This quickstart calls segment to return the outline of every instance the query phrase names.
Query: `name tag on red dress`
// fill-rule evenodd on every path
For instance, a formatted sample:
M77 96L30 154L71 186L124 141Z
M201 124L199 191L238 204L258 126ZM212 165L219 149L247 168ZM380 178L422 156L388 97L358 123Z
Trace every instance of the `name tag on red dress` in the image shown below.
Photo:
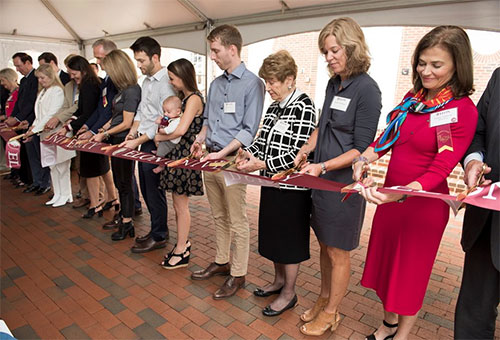
M438 152L440 153L446 150L453 151L453 144L450 125L458 122L458 115L457 108L453 108L433 113L430 116L430 127L436 127L436 132L438 147Z

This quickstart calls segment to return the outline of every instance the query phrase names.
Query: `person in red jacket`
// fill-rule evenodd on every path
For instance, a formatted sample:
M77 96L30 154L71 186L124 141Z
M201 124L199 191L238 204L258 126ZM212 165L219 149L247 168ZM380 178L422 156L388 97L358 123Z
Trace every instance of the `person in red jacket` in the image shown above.
M477 122L477 109L469 97L473 90L473 60L469 38L463 29L455 26L439 26L427 33L418 43L413 56L413 89L406 94L403 100L388 116L388 126L379 138L358 158L353 161L353 180L358 181L370 163L378 159L391 149L392 153L384 186L405 186L413 189L448 194L447 178L464 155L472 140ZM378 205L373 221L365 266L361 283L365 287L374 289L384 306L384 323L367 339L407 339L421 309L435 258L449 217L449 207L444 201L432 198L412 197L406 199L402 194L384 194L377 191L373 178L369 177L363 180L362 196L369 202Z

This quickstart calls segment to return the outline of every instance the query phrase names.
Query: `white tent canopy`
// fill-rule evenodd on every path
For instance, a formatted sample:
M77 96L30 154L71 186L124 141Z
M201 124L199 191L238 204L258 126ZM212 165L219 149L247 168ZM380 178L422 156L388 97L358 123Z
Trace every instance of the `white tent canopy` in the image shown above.
M363 26L434 26L442 24L453 24L468 28L493 31L500 31L500 0L469 1L445 0L239 0L0 0L0 39L22 42L29 46L30 42L62 43L78 46L84 55L91 56L90 47L93 41L104 36L115 41L120 48L128 47L137 37L147 35L155 37L163 47L171 47L206 54L205 36L212 26L227 23L236 24L242 33L245 44L280 36L318 30L334 17L351 16Z

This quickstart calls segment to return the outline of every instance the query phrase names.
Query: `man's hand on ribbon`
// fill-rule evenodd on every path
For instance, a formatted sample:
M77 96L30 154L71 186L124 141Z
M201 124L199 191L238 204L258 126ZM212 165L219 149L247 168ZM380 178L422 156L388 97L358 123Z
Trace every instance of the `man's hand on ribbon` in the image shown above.
M465 170L464 181L466 185L467 185L469 189L474 187L481 186L486 186L491 184L491 180L484 178L484 174L487 174L491 172L491 168L484 163L478 160L472 160L467 163ZM482 169L484 164L484 170Z
M119 145L119 147L124 147L132 149L136 149L139 147L140 143L138 139L136 138L134 139L132 139L126 140ZM128 135L127 136L128 138Z

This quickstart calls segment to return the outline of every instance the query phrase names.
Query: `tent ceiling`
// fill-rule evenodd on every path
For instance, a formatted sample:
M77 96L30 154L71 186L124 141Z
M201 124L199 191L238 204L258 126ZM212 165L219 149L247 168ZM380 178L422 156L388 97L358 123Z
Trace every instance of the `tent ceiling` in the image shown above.
M212 24L233 23L241 28L245 43L252 42L277 36L319 29L332 18L344 15L352 16L364 26L385 25L424 25L455 24L470 28L500 31L500 0L483 0L479 1L463 0L282 0L0 0L0 38L16 39L20 40L27 39L81 43L88 46L96 39L107 35L117 42L120 47L128 46L133 40L142 35L156 36L163 46L182 48L201 53L205 52L205 29L208 23Z

